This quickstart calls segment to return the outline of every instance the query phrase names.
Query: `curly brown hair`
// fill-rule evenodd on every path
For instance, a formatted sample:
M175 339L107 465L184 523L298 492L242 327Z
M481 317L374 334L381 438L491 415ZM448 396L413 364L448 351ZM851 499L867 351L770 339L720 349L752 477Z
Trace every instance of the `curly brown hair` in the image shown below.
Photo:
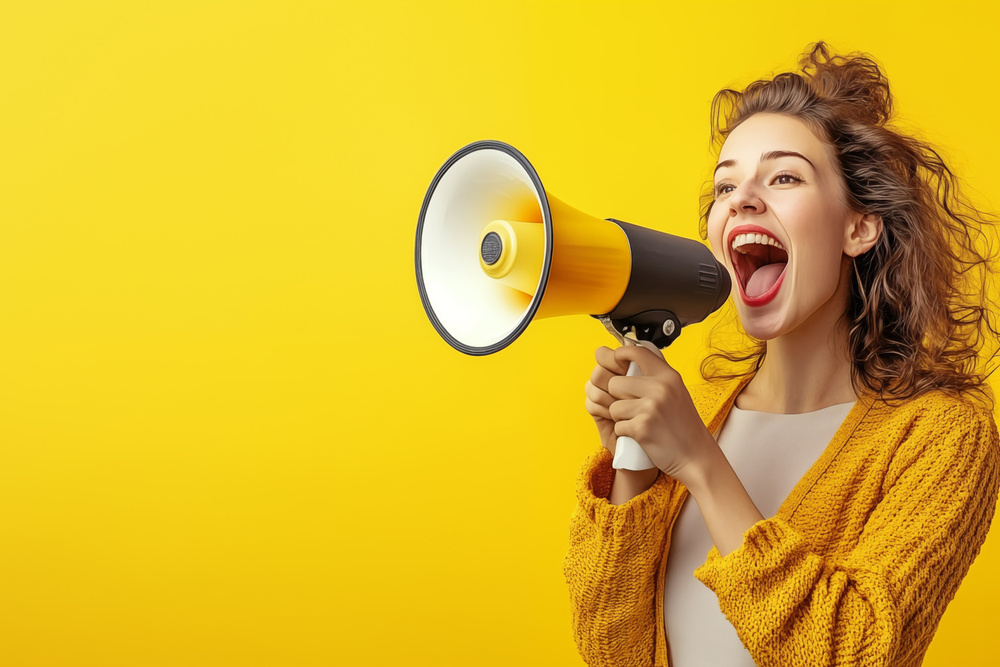
M823 41L810 46L799 59L799 69L750 83L744 90L723 89L716 94L711 105L712 139L716 154L735 127L758 112L785 114L802 120L833 149L845 186L846 203L853 211L880 216L884 225L876 246L854 259L849 305L842 319L847 324L853 383L858 394L872 392L888 401L905 400L938 388L950 393L971 392L991 403L992 397L985 381L990 363L996 356L997 330L989 283L994 257L992 245L994 217L976 208L960 193L958 180L939 153L927 143L890 127L894 105L887 80L877 63L867 54L834 55ZM765 357L766 343L752 339L749 347L727 351L718 348L701 363L705 379L732 378L755 373ZM714 200L705 192L700 234L707 239L707 222Z

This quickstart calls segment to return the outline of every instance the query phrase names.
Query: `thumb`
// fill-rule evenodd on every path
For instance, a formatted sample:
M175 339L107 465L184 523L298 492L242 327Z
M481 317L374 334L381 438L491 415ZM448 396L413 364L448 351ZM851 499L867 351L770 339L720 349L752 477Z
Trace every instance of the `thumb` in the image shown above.
M640 341L635 345L628 345L617 348L614 352L616 361L625 365L634 362L638 365L643 375L651 375L665 367L670 368L662 354L653 344L647 341Z

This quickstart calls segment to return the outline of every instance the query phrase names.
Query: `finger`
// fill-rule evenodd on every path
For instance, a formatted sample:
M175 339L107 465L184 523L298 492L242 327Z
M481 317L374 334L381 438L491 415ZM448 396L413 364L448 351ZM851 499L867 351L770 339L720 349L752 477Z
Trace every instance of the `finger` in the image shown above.
M660 395L661 381L647 376L614 376L608 380L608 393L616 399L634 399L643 397Z
M591 416L611 420L613 419L608 408L607 407L593 401L588 397L585 401L585 409Z
M601 346L595 353L595 357L599 365L605 368L613 374L620 375L624 375L628 369L628 363L626 360L624 363L618 360L615 351L605 346Z
M613 397L605 391L589 382L585 384L585 395L587 399L606 408L610 407L611 404L615 402L615 398Z
M662 355L642 346L628 345L617 348L614 352L615 360L621 364L627 369L630 362L636 362L643 375L651 375L668 370L673 371Z
M608 383L609 380L617 375L600 365L596 365L588 381L603 391L607 391Z
M640 398L630 400L618 400L613 402L608 408L610 418L617 422L630 420L636 417L642 411L643 403Z
M615 434L620 437L623 436L630 437L641 443L647 433L645 429L645 419L641 416L635 418L621 421L615 421Z

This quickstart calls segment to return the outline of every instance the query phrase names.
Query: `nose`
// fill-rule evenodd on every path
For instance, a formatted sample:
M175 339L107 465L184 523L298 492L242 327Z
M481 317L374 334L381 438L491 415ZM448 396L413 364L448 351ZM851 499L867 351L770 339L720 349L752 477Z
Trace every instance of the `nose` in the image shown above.
M762 214L766 209L763 201L759 196L751 184L745 183L736 189L732 194L729 200L729 213L730 217L734 217L740 214Z

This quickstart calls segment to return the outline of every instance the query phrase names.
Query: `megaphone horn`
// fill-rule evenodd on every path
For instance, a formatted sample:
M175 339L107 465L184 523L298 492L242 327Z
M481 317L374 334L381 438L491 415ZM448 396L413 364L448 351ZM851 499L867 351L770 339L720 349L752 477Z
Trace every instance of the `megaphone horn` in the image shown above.
M658 313L669 313L678 328L702 320L723 304L731 289L728 271L698 242L612 219L606 220L582 213L548 193L528 159L511 145L497 141L479 141L459 149L437 172L424 198L417 226L415 257L417 283L424 309L437 332L454 348L471 355L493 354L515 341L534 318L578 314L609 317L623 331L631 329L640 338L664 339L653 324Z

